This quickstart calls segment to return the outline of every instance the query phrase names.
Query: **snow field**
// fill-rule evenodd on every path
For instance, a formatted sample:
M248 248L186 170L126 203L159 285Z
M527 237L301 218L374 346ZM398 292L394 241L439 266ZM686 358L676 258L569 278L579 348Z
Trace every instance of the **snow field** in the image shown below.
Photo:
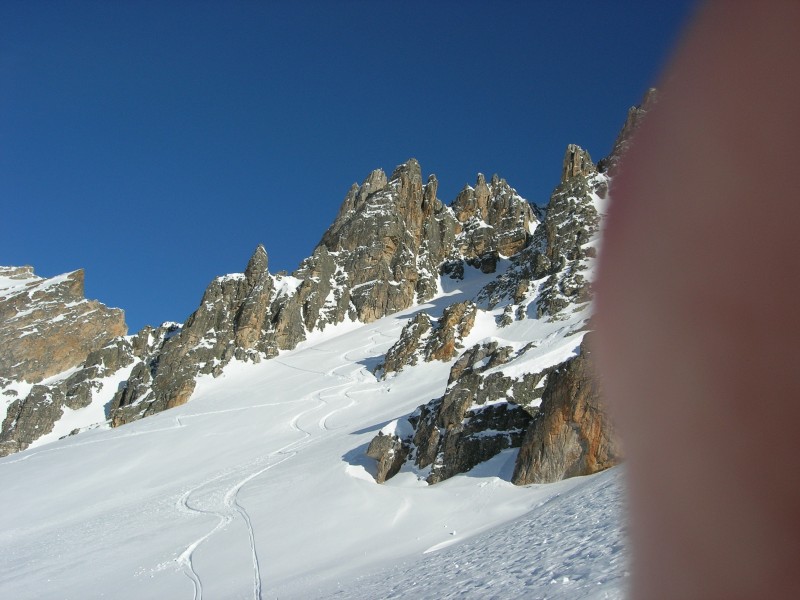
M376 431L443 393L450 364L434 362L419 365L379 382L370 371L396 339L410 314L427 306L436 317L446 304L473 296L482 279L470 273L465 283L443 282L444 298L367 325L348 324L329 328L292 351L258 364L230 363L220 378L202 377L189 404L113 430L97 429L0 459L0 598L200 598L425 597L618 597L622 588L618 474L612 473L545 486L516 487L508 481L516 452L506 452L466 473L431 487L407 471L381 486L373 482L374 462L363 454ZM493 322L500 310L478 318L465 348L488 337L518 347L524 340L542 339L542 352L530 357L537 367L575 351L582 334L572 335L584 316L575 312L567 321L548 322L526 319L499 330ZM532 364L508 364L521 372Z

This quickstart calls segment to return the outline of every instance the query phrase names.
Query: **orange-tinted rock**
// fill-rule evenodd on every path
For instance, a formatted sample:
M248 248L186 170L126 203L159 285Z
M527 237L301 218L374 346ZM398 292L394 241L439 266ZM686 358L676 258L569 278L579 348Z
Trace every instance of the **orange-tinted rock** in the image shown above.
M555 482L565 478L592 474L618 464L621 459L621 448L614 434L611 420L603 404L599 382L592 369L591 352L588 348L589 333L581 346L580 355L562 365L549 374L539 413L526 431L518 457L512 482L520 485Z
M34 383L78 365L84 361L89 353L102 347L115 337L125 335L127 328L122 310L109 308L98 302L84 299L84 271L80 270L48 279L36 277L30 267L15 268L1 267L0 275L5 283L0 292L0 333L0 377L12 380L23 380Z

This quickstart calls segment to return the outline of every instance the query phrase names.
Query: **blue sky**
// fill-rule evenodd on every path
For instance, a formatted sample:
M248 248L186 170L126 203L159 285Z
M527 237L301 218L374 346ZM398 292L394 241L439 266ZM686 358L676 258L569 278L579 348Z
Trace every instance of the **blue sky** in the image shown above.
M597 160L608 152L628 110L654 82L693 7L691 2L333 2L21 2L0 0L0 264L30 264L44 277L85 267L87 296L125 309L130 332L166 320L183 321L196 307L207 284L216 275L243 270L257 243L266 245L271 271L292 270L312 251L336 213L349 187L379 166L388 172L411 156L420 160L424 174L437 173L440 199L447 203L480 172L501 175L529 201L544 204L558 179L565 145L578 142Z

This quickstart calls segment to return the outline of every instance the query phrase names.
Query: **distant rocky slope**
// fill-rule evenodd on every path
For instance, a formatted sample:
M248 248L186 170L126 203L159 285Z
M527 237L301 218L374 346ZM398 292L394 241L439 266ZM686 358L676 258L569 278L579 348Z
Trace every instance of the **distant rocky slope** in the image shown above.
M0 340L3 350L0 354L0 373L7 379L19 379L35 382L80 364L89 353L114 338L125 334L127 330L122 310L108 308L98 302L84 299L84 271L80 270L45 280L35 275L31 267L0 267Z
M68 394L54 396L47 385L22 386L26 394L11 383L20 382L34 384L80 365L103 346L125 334L127 329L122 310L109 308L98 302L84 298L84 272L80 270L48 279L36 276L31 266L21 267L0 267L0 386L6 404L10 399L0 431L0 456L23 449L34 440L50 431L54 422L62 416L64 406L77 406L84 402L86 389L73 386Z
M312 331L347 320L367 323L429 299L437 294L441 265L469 263L491 273L502 253L516 253L527 245L538 221L534 208L504 181L496 176L489 183L479 174L475 187L466 186L449 208L436 197L438 182L433 174L423 183L420 165L414 158L396 168L389 178L378 168L359 185L354 184L347 193L336 218L313 252L291 276L269 274L267 253L258 246L244 273L216 278L207 289L197 311L191 315L179 333L165 343L163 351L150 366L137 369L122 392L113 398L110 415L115 426L185 403L192 394L198 374L218 374L232 358L258 361L294 347Z
M419 163L412 158L388 175L378 168L348 191L336 218L310 256L291 275L270 273L266 249L257 246L243 273L218 277L208 286L197 309L183 325L169 324L124 338L124 328L101 333L99 324L90 345L64 363L52 361L44 351L32 353L23 376L19 354L3 354L0 389L11 401L0 435L0 454L22 450L34 441L74 432L66 423L106 422L118 426L185 403L191 398L199 375L218 376L231 360L260 361L296 347L308 334L345 321L370 322L440 296L443 283L480 273L485 282L473 298L445 306L438 301L410 317L401 335L376 369L376 377L391 378L432 360L451 364L444 393L378 433L366 453L377 461L378 482L408 469L434 483L460 473L508 448L520 448L514 475L515 483L543 482L600 471L621 458L591 365L591 351L585 335L590 327L593 267L610 182L633 133L655 96L649 92L644 107L633 107L610 156L595 166L587 151L569 144L562 163L562 178L544 209L531 205L501 178L478 175L475 186L465 186L449 206L437 198L438 181L433 174L424 179ZM65 277L64 306L44 321L81 323L67 291L73 274ZM1 313L3 333L25 341L23 322ZM53 330L46 336L60 349L62 334ZM503 332L514 330L513 341L505 340ZM476 333L476 322L481 322L485 336ZM12 304L20 316L28 309Z

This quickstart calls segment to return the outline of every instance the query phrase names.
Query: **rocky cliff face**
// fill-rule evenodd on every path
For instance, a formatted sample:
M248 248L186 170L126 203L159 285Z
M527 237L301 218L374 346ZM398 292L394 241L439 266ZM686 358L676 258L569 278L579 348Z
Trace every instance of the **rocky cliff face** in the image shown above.
M469 263L481 269L485 273L494 273L499 256L511 256L516 254L526 246L539 220L532 206L519 196L504 180L494 174L488 186L483 175L479 173L475 187L466 186L459 194L452 205L452 210L457 222L455 243L459 255L467 259Z
M436 197L438 182L433 174L424 181L419 163L411 158L388 177L378 169L347 193L337 217L313 252L291 276L269 273L267 252L259 245L243 273L218 277L208 286L197 309L181 327L158 333L151 349L136 354L126 349L117 369L132 369L105 409L113 427L180 405L190 399L198 375L218 375L231 359L258 361L294 347L312 331L348 320L366 323L432 298L437 291L441 264L448 263L462 269L466 260L490 273L499 257L525 246L537 221L531 206L504 181L495 176L488 184L480 174L475 188L465 187L451 209ZM89 353L124 333L122 314L82 299L82 271L48 282L40 282L24 269L6 273L20 282L0 307L11 350L2 355L4 374L8 382L26 378L35 381L81 364ZM12 426L20 437L18 449L52 429L49 425L62 416L61 386L51 386L46 390L37 388L28 403L8 409L7 440ZM471 307L453 308L444 318L444 325L434 327L426 357L449 361L459 349L459 341L468 330ZM22 300L36 297L37 308L28 310ZM450 321L463 320L456 333L452 333ZM30 432L21 434L30 421Z
M200 306L188 319L181 329L164 341L163 346L152 360L143 362L134 369L125 387L114 396L110 408L111 424L117 426L183 404L188 401L194 389L197 376L203 374L218 375L225 364L235 357L243 359L258 359L264 346L265 326L269 308L275 294L276 277L269 275L267 253L260 245L251 258L244 273L216 278L205 291Z
M542 225L536 228L530 244L512 259L511 266L483 289L479 297L491 307L508 301L513 307L508 314L521 314L518 310L523 299L529 297L535 282L536 292L535 297L537 317L555 315L571 304L580 304L591 300L591 288L589 274L591 261L595 258L601 216L598 209L603 205L608 192L608 176L598 173L588 153L576 145L569 144L564 156L561 181L552 194L546 209L546 217Z
M26 381L34 383L80 364L90 352L99 348L112 339L127 332L122 310L108 308L98 302L84 299L84 272L80 270L48 279L37 277L31 267L0 267L0 344L4 350L0 354L0 379Z
M406 324L397 343L393 345L386 354L383 362L377 367L376 373L383 378L390 373L401 371L406 365L413 366L419 361L427 362L433 360L447 361L457 356L459 350L463 349L462 341L471 331L474 325L477 308L473 302L459 302L445 308L440 319L434 320L425 312L420 312Z
M542 397L540 410L526 431L522 441L512 481L520 485L535 483L551 483L565 478L591 474L613 466L620 461L622 453L618 442L614 435L613 425L604 407L599 382L593 371L589 335L584 338L578 356L551 370Z
M586 150L572 144L567 147L562 164L562 176L544 212L543 222L536 223L525 242L513 247L508 265L474 298L480 310L496 313L499 329L510 328L526 318L555 324L565 322L565 326L547 335L573 341L574 354L565 360L554 355L543 369L515 367L531 356L530 365L542 365L542 353L535 340L523 347L500 346L496 341L469 347L453 364L444 395L422 406L403 420L405 427L392 426L373 440L368 453L378 461L377 478L380 482L406 468L434 483L465 471L509 448L520 447L512 480L518 484L551 482L567 477L594 473L618 463L622 455L603 405L599 385L591 369L591 350L581 341L591 318L592 278L603 211L606 203L611 174L630 145L629 139L655 97L651 91L642 106L632 108L611 154L597 168ZM385 377L433 358L429 349L435 328L441 329L446 321L421 312L410 321L397 343L387 352L381 371ZM483 216L481 199L486 197L486 183L480 179L475 189L465 190L454 203L454 212L467 222L466 209ZM482 248L469 237L473 256L481 256ZM463 267L444 266L455 276L463 276ZM472 264L483 268L485 262L473 260Z
M0 388L7 408L0 432L0 456L24 449L33 441L50 432L54 424L62 415L65 407L77 409L86 405L92 392L91 380L103 368L106 360L112 362L116 359L113 348L126 331L123 312L84 298L84 274L82 270L47 279L36 276L31 267L0 267L0 363ZM68 371L86 363L86 369L70 375ZM61 373L63 384L51 384L47 379L58 378ZM103 349L109 342L112 347Z
M115 338L105 346L90 353L80 367L31 387L27 393L19 394L10 386L2 393L17 397L9 405L0 430L0 456L4 456L24 449L43 438L52 438L56 424L68 413L72 415L84 415L76 420L94 428L108 418L108 399L112 397L119 387L125 388L129 376L144 364L152 363L158 356L165 341L179 329L178 324L166 324L156 329L147 327L134 336ZM62 431L57 437L80 432L80 427Z
M543 441L549 452L547 460L533 459L530 452L521 452L517 458L518 482L550 476L557 461L589 465L597 470L613 465L620 455L612 452L597 461L580 447L560 442L553 448L556 437L531 433L533 427L541 431L543 409L551 423L552 401L545 405L544 398L559 398L580 402L574 381L566 382L559 369L559 359L550 359L544 369L520 369L518 365L541 354L537 340L514 348L493 342L475 345L461 354L451 368L448 384L443 396L419 407L408 419L405 437L396 434L379 435L369 450L383 468L378 469L378 478L393 476L406 465L432 484L463 472L509 448L521 447L523 440ZM526 244L508 262L507 267L477 293L475 309L497 315L497 326L504 329L526 319L566 324L548 335L561 337L577 350L590 317L591 279L603 203L608 187L608 177L598 173L587 152L572 144L565 152L561 181L555 189L546 210L546 219L534 229ZM397 343L388 351L381 368L384 376L435 358L432 348L436 338L458 339L460 319L447 319L457 306L446 307L438 321L421 311L407 325ZM594 424L576 419L581 410L560 409L567 414L561 424L575 434L589 449L599 434ZM586 387L591 377L584 368L582 382ZM576 363L571 372L584 362L575 358L565 364ZM564 474L573 475L581 468L563 469ZM597 412L603 412L599 402L594 402Z
M450 213L436 197L438 183L434 175L423 184L420 164L413 158L406 163L397 167L388 181L382 170L374 171L359 188L351 188L334 223L324 235L315 253L322 251L333 255L344 282L338 287L343 290L337 302L337 309L351 302L354 317L363 322L368 322L408 307L417 299L426 300L435 294L439 264L451 250L455 224ZM322 322L330 322L331 318L321 314Z
M407 419L415 431L410 439L404 440L410 448L409 457L420 472L427 472L426 480L430 483L435 483L470 469L507 448L518 447L532 416L537 413L541 391L538 386L544 377L541 373L526 374L518 378L508 377L498 367L511 361L516 354L511 347L491 343L472 346L451 367L447 389L441 398L421 407Z

